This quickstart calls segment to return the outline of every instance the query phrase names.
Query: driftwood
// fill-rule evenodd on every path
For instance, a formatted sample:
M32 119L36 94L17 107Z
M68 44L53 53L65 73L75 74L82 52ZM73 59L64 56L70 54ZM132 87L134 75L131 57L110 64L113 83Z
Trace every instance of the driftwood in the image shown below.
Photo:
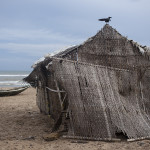
M105 141L112 141L116 142L121 141L121 139L113 138L93 138L87 137L73 136L67 136L65 135L62 137L67 138L74 139L87 140L98 141L96 140Z
M150 137L139 137L141 138L131 139L127 139L128 142L132 142L142 140L150 140Z

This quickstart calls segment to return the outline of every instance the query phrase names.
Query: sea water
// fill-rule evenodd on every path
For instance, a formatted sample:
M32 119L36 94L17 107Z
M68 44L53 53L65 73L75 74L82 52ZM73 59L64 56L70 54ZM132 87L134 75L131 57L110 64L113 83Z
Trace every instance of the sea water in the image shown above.
M23 86L28 84L24 82L23 81L22 79L28 76L30 72L31 71L0 71L0 87L18 87Z

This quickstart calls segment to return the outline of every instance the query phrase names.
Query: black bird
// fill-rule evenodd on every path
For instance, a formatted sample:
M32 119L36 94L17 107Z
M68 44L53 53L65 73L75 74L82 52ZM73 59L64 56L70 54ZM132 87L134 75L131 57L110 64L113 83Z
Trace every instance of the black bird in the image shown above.
M100 21L105 21L107 23L112 20L109 20L113 17L109 17L107 18L97 19Z

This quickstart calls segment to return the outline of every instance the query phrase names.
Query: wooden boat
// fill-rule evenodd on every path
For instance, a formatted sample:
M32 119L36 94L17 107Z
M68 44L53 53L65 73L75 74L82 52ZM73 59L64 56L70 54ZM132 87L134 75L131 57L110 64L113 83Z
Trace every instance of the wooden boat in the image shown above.
M23 87L15 88L7 90L0 90L0 97L7 96L11 96L16 95L26 90L29 86L25 86Z

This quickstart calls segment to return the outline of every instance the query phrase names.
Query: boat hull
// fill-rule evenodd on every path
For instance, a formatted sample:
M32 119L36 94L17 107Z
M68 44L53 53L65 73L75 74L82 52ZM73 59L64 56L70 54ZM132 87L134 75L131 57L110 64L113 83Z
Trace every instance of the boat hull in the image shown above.
M16 95L26 90L29 86L24 86L26 87L21 87L8 90L0 90L0 97L7 96L11 96Z

